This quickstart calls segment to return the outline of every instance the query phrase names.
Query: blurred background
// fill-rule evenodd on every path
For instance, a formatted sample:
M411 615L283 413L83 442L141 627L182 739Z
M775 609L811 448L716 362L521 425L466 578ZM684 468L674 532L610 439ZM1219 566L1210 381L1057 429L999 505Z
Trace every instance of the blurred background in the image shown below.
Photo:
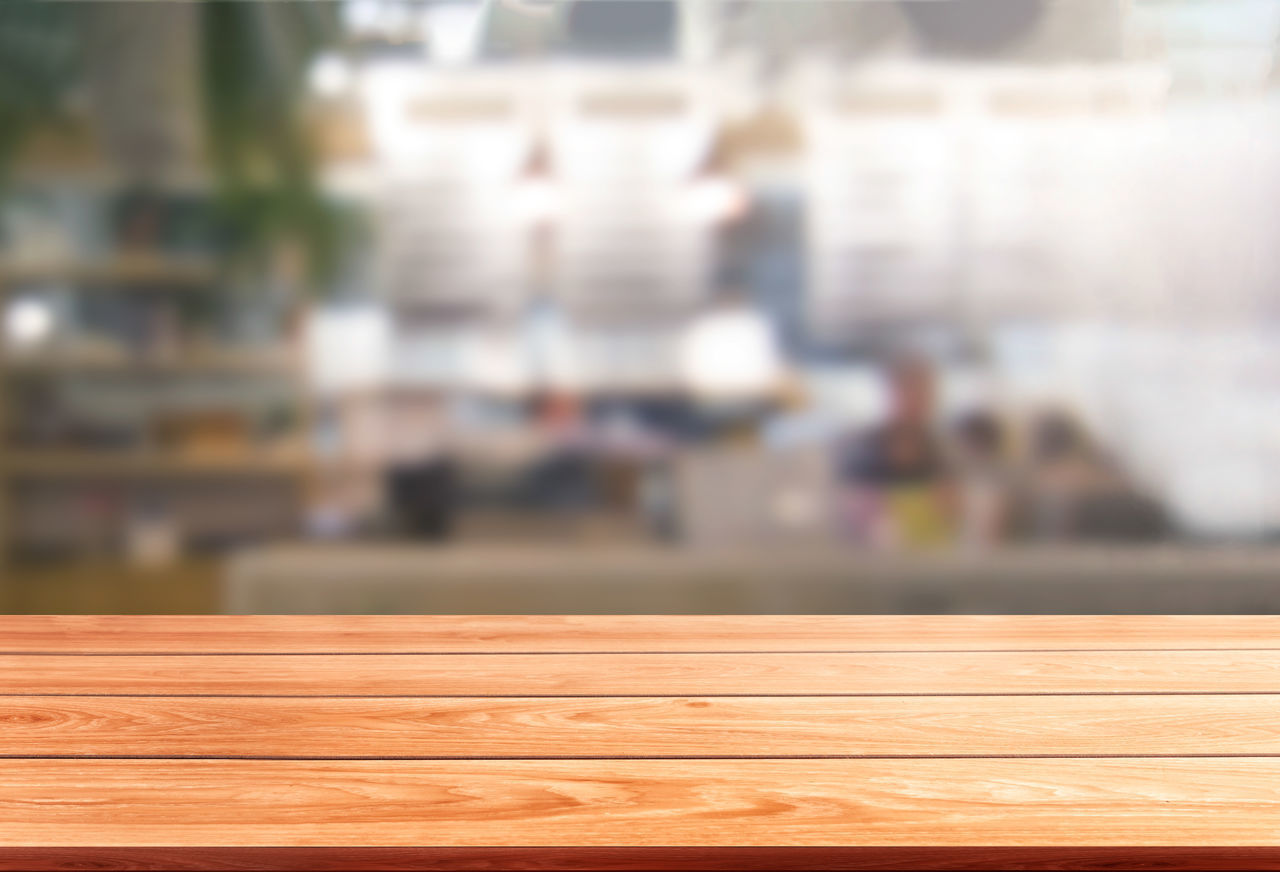
M1280 0L356 0L305 2L5 2L0 22L0 612L1280 612Z

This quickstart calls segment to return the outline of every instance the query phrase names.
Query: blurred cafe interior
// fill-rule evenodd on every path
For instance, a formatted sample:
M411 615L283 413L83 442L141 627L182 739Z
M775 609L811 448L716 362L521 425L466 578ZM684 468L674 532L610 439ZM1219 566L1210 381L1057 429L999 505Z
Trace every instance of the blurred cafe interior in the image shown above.
M1268 612L1280 609L1280 186L1280 0L319 0L315 2L4 2L0 23L0 612L667 613L696 612Z

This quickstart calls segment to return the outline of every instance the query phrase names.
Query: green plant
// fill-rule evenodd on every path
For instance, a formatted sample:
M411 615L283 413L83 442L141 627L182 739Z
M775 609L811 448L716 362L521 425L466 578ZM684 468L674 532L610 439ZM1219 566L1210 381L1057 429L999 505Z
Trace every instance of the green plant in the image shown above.
M315 55L338 39L336 5L324 2L236 2L232 0L209 0L201 4L199 59L204 121L209 155L220 190L222 205L243 244L241 253L254 258L266 257L278 243L294 243L304 252L313 279L330 279L337 271L353 229L353 217L320 194L314 182L316 162L302 114L308 68Z
M340 36L335 2L300 0L204 0L195 7L196 25L173 38L193 40L185 54L196 70L199 127L204 156L212 173L219 209L232 230L233 258L262 267L283 244L302 250L313 286L320 286L335 276L357 228L355 216L323 195L316 182L316 163L303 116L307 71L316 53L335 43ZM111 70L96 68L112 59L88 48L129 32L130 24L161 4L116 1L48 3L32 0L0 1L0 184L27 136L44 125L55 123L72 96L95 77L110 76ZM157 63L152 74L163 77L170 72Z
M77 79L79 54L73 26L74 4L42 3L29 0L10 0L0 4L0 190L16 154L28 135L39 126L57 122L67 94Z

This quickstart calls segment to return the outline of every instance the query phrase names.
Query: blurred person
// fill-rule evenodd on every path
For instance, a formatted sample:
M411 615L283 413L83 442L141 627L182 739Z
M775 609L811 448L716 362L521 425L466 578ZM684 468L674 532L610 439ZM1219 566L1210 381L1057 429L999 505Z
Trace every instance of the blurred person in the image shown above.
M530 413L539 444L539 456L526 471L520 488L522 501L529 507L547 510L581 510L589 507L595 496L593 468L593 435L586 420L580 398L569 391L548 390L534 397L530 404Z
M1169 531L1169 522L1162 507L1134 487L1071 415L1061 410L1050 410L1043 413L1032 423L1029 448L1029 467L1024 485L1024 525L1030 538L1045 541L1061 541L1070 539L1145 540L1163 537Z
M1067 538L1074 533L1074 516L1081 500L1089 494L1110 488L1116 484L1114 473L1100 456L1083 430L1071 416L1062 410L1052 409L1041 413L1032 421L1029 434L1027 479L1025 483L1026 521L1030 537L1039 540L1058 540Z
M959 542L965 547L981 547L993 545L1004 539L1007 532L1012 499L1012 474L1007 462L1007 440L1004 426L998 417L988 410L976 410L963 415L955 424L951 432L952 456L955 471Z
M889 396L889 414L886 421L855 438L839 460L842 481L848 495L849 520L855 536L868 543L883 546L926 546L942 544L951 538L954 527L954 502L942 448L935 430L936 381L932 365L922 357L906 356L891 360L883 374Z

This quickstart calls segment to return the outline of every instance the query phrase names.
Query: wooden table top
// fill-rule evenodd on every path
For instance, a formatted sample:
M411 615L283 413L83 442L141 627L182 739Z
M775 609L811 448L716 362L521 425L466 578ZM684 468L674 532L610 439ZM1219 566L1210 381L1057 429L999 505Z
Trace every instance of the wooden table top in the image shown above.
M169 870L1098 869L1280 869L1280 617L1043 616L529 617L43 617L0 617L0 870L139 869Z

